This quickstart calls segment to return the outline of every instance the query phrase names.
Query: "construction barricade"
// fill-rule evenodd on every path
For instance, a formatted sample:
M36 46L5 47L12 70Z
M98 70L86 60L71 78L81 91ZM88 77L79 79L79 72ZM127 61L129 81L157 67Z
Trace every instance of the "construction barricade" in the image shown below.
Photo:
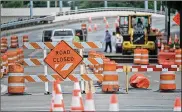
M17 51L10 51L6 52L6 53L8 57L8 66L9 64L13 64L16 63L18 60L18 55Z
M24 54L24 53L22 48L18 48L17 50L16 48L17 54L17 62L21 64L23 64Z
M11 36L11 43L10 47L12 48L16 48L19 47L18 38L17 36Z
M0 49L1 47L1 53L5 53L8 49L8 45L7 38L6 37L2 37L1 40Z
M60 75L56 74L48 74L47 71L47 65L44 61L44 59L47 55L47 50L51 50L54 49L57 44L59 44L59 42L25 42L23 46L24 49L35 49L33 50L39 49L43 49L44 53L44 58L39 58L41 59L35 58L27 58L23 60L23 63L24 67L35 66L33 67L40 66L44 66L44 73L42 74L31 75L27 74L24 77L26 82L33 82L33 83L37 82L41 82L45 83L45 94L49 94L48 87L48 82L52 82L56 80L65 81L73 81L77 80L82 81L102 81L103 79L103 74L85 73L71 73L65 78L67 79L63 79ZM97 49L102 48L102 43L100 42L88 42L70 43L68 42L67 44L71 46L74 49ZM83 58L83 59L82 63L86 65L91 65L102 64L103 62L101 58Z

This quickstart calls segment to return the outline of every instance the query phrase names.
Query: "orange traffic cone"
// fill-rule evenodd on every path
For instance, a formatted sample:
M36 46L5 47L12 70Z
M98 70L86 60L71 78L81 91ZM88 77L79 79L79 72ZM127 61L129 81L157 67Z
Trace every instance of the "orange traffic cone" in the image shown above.
M120 17L118 15L117 20L118 23L120 18Z
M168 45L171 45L172 44L172 40L171 35L168 42Z
M94 31L97 31L98 26L96 25L98 24L94 24Z
M173 49L175 50L176 49L176 45L174 43Z
M54 89L55 95L53 95L54 101L54 105L53 103L54 107L53 105L53 111L65 111L64 102L63 101L63 97L61 92L61 88L60 84L56 81L54 83Z
M116 29L119 25L118 21L115 21L115 27Z
M92 29L90 25L89 24L88 31L91 32L92 30Z
M118 99L116 95L117 94L112 94L111 98L110 99L109 111L119 111Z
M164 51L164 44L162 43L161 47L161 51Z
M84 111L95 111L95 106L93 98L93 95L91 91L89 91L86 95L86 99L85 104Z
M82 99L81 92L78 80L74 82L74 89L72 95L74 96L72 96L71 111L84 111L83 100Z
M175 34L175 37L174 42L176 43L180 42L179 41L177 34Z
M103 17L103 21L106 22L107 22L107 21L106 17Z
M175 111L181 112L181 98L180 97L176 97L174 105L174 110L172 111L174 111L177 112Z
M92 23L92 19L93 18L89 17L89 23Z
M106 29L109 28L109 24L110 23L106 22Z

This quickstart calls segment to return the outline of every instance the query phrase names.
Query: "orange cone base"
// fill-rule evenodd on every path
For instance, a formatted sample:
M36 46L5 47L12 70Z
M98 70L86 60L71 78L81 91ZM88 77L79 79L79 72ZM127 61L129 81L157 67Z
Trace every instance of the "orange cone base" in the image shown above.
M25 90L25 87L8 87L8 93L11 94L23 94Z
M114 92L119 91L119 86L117 85L103 85L102 87L102 91L105 92Z
M167 90L176 90L176 84L160 84L160 90L164 91Z

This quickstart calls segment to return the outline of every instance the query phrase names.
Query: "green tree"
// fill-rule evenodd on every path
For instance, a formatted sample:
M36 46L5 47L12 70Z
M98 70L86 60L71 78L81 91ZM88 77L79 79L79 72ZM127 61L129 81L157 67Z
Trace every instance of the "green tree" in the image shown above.
M5 8L19 8L24 7L23 1L5 1L7 2L2 2L2 6Z

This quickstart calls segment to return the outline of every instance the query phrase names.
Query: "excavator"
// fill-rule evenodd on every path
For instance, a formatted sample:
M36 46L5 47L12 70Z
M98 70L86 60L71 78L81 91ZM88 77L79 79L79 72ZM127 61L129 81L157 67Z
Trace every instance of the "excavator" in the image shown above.
M130 54L134 51L134 49L138 47L148 49L150 54L155 55L157 55L157 43L156 34L152 29L151 31L152 18L150 14L131 14L129 15L125 15L119 16L119 25L120 26L116 27L116 32L113 32L113 34L116 38L116 46L115 44L116 49L116 53L122 53L123 55Z

